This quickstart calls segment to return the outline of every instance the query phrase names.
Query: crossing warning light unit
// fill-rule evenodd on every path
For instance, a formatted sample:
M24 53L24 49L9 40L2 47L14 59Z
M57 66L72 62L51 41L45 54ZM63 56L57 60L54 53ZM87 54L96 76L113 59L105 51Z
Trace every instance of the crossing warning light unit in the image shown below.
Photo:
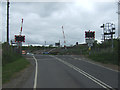
M15 42L25 42L25 36L17 35L15 35Z
M85 38L95 38L95 31L85 31Z
M91 53L91 48L93 45L95 37L95 31L92 31L88 30L90 31L85 31L85 38L87 45L88 43L89 51L89 56Z

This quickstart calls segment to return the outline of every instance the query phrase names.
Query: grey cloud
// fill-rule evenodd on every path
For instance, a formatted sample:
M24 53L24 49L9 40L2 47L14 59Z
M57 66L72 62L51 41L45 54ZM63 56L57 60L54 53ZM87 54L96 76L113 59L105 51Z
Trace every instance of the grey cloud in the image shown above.
M23 34L27 35L26 36L26 44L29 43L35 43L44 44L44 41L47 41L47 44L53 44L58 41L61 40L62 45L63 43L62 25L64 26L64 29L66 37L67 44L75 44L75 42L77 42L81 43L85 42L85 31L88 30L95 30L96 34L96 38L97 40L101 40L102 29L101 31L100 26L100 25L107 22L112 22L116 24L117 26L117 16L116 12L117 8L116 3L95 3L93 4L94 10L88 10L80 6L76 6L75 3L69 3L65 2L59 3L54 2L40 3L22 3L12 2L10 8L10 27L11 39L14 38L14 34L19 34L20 27L21 21L22 16L24 20L23 29ZM5 5L3 5L3 9L6 10ZM4 25L4 31L5 29L5 23ZM3 11L4 15L5 17L5 13ZM3 19L6 20L6 18Z
M44 2L40 2L42 3L36 2L32 2L22 3L14 2L10 4L14 5L10 7L13 7L13 11L18 12L20 12L26 14L26 15L32 13L38 13L36 14L41 15L39 16L43 18L51 16L53 12L57 11L64 8L65 6L66 5L62 3L48 2L50 3Z

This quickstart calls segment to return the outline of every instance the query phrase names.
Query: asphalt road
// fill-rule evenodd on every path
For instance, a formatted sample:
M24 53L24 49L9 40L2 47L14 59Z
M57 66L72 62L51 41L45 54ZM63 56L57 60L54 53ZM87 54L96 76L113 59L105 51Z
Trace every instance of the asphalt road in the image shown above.
M26 82L24 85L24 89L25 87L36 88L118 88L118 72L107 69L94 64L89 63L84 61L83 58L80 58L79 60L72 57L73 56L65 55L54 55L56 56L48 55L35 55L33 56L34 60L33 65L35 66L35 70L32 74L31 72L31 77Z

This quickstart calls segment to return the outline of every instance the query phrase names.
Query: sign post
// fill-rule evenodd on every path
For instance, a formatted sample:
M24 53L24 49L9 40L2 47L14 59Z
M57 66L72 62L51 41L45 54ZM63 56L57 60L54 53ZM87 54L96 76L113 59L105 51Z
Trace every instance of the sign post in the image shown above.
M15 42L17 42L18 49L18 53L22 54L22 42L25 42L25 36L19 35L15 35Z
M95 31L92 31L88 30L90 31L85 31L85 35L86 43L88 44L89 50L88 48L89 52L89 56L91 53L91 47L93 46L95 35Z
M20 34L19 35L15 35L15 42L17 42L17 47L18 45L17 49L18 47L18 53L22 54L22 42L25 42L25 36L20 35L22 34L23 24L23 19L22 17L21 25Z

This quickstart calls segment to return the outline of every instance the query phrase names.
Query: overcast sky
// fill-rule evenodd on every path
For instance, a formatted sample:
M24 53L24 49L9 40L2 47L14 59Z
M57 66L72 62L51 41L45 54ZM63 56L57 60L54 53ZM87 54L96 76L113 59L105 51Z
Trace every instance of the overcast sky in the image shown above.
M24 19L23 24L23 30L22 34L25 35L25 44L31 44L35 43L36 44L40 44L44 45L45 41L46 41L47 44L54 44L54 43L59 41L59 39L63 45L64 38L63 40L62 25L64 28L64 29L66 40L67 45L75 44L77 42L81 43L85 43L85 31L86 31L90 30L95 31L95 39L99 41L102 39L101 33L102 34L103 34L103 30L99 27L104 23L106 23L110 22L115 24L116 26L116 32L115 36L118 36L118 26L118 17L117 13L116 13L118 9L117 6L117 2L94 2L90 0L86 2L86 0L84 1L85 0L78 2L11 2L10 5L10 39L14 40L14 35L19 34L21 25L21 21L22 17ZM2 8L2 41L6 41L6 11L6 2L2 2L1 6Z

